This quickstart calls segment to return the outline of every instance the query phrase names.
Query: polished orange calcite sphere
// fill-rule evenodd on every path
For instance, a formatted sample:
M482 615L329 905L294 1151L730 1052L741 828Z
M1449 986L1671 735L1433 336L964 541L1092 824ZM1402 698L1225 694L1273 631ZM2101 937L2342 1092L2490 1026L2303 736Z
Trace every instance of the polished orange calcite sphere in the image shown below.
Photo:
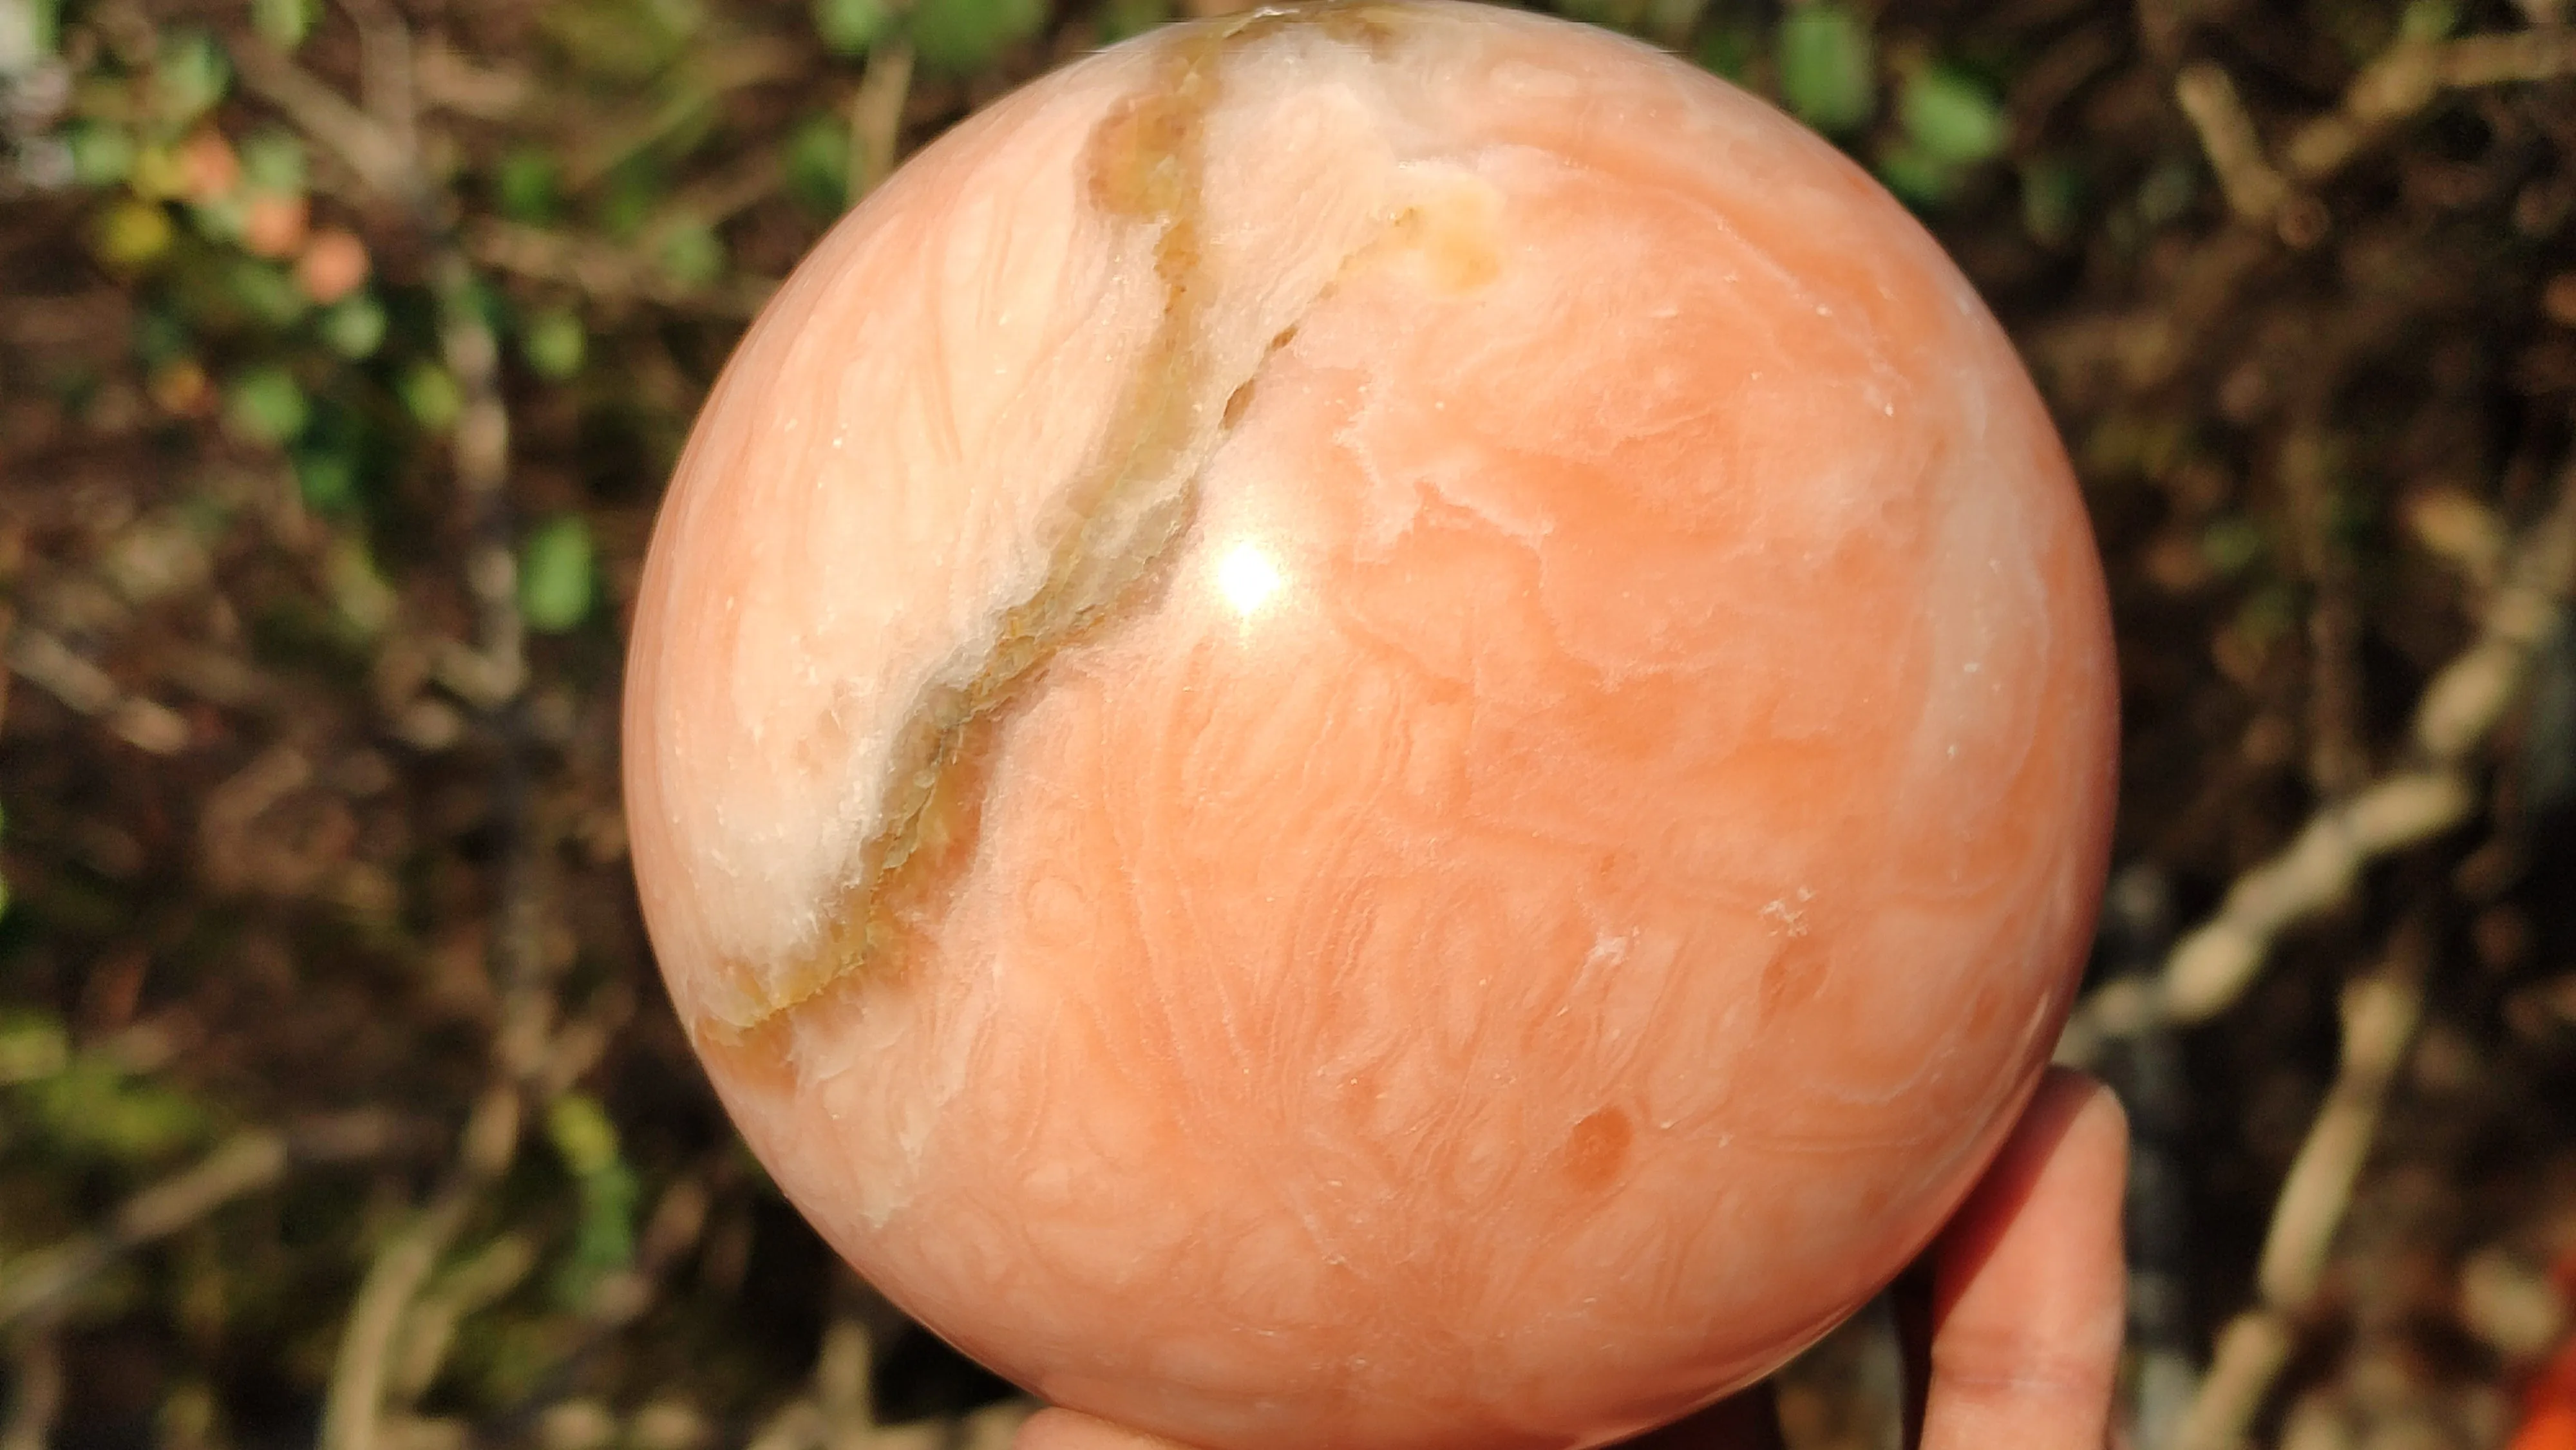
M928 149L834 231L773 302L718 385L677 474L642 585L627 706L629 811L645 906L673 997L728 1106L784 1190L867 1276L942 1334L1048 1399L1221 1450L1596 1445L1679 1413L1772 1368L1879 1288L1951 1213L2029 1094L2063 1014L2095 908L2111 800L2114 677L2099 568L2060 444L2004 337L1936 245L1857 168L1761 103L1634 42L1522 13L1404 2L1289 11L1175 29L1093 56L1003 101Z

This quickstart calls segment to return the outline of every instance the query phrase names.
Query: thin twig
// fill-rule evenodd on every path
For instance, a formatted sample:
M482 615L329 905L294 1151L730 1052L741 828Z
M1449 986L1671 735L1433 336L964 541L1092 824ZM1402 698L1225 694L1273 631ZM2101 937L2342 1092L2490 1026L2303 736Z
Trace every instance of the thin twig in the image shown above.
M277 1185L296 1164L346 1163L380 1156L400 1141L400 1123L389 1115L368 1109L317 1120L288 1131L265 1129L244 1132L218 1147L194 1166L138 1192L116 1211L105 1227L49 1247L14 1262L0 1279L0 1330L53 1317L89 1282L123 1256L174 1234L236 1200Z
M7 633L7 669L35 685L75 712L101 721L112 733L139 749L155 755L174 755L185 748L191 735L185 720L172 710L141 695L127 693L106 672L51 633L24 622Z
M411 151L368 114L253 35L234 36L230 50L244 86L285 114L299 129L339 157L367 188L419 215L431 216L437 194Z
M864 75L850 103L851 154L847 193L853 203L884 182L893 168L899 144L902 118L910 92L915 58L910 44L899 41L877 47L871 54Z
M64 1385L59 1344L51 1333L39 1331L20 1338L11 1345L8 1356L11 1394L5 1419L0 1419L0 1450L47 1450L62 1401Z
M2536 651L2559 616L2576 564L2576 467L2569 468L2550 511L2529 529L2506 566L2504 583L2488 601L2478 639L2431 680L2416 709L2411 737L2417 762L2319 813L2283 853L2239 879L2216 917L2184 938L2168 960L2161 984L2165 1007L2176 1021L2200 1021L2230 1006L2252 982L2278 932L2342 898L2366 863L2453 827L2475 809L2477 794L2468 776L2470 757L2518 698Z
M2288 1360L2296 1327L2315 1307L2334 1243L2379 1124L2388 1094L2415 1034L2433 946L2423 921L2401 924L2381 965L2346 988L2341 1004L2343 1039L2337 1077L2300 1148L2277 1196L2257 1274L2258 1303L2238 1316L2221 1335L2212 1367L2174 1442L2174 1450L2236 1450Z
M683 286L645 256L592 239L532 226L482 218L470 223L464 234L465 246L475 262L490 269L575 288L594 299L614 303L639 299L676 310L729 319L747 319L757 313L778 284L772 279L736 276L703 287Z
M2215 916L2180 939L2155 981L2117 981L2097 990L2079 1009L2059 1047L2060 1061L2091 1062L2106 1038L2135 1033L2151 1022L2197 1023L2225 1011L2252 985L2280 933L2344 898L2368 864L2458 825L2478 806L2470 759L2518 698L2538 649L2556 626L2576 575L2576 464L2566 469L2551 508L2518 538L2502 568L2502 583L2486 603L2477 639L2433 678L2418 703L2411 730L2411 761L2317 813L2280 853L2243 873L2229 890Z
M504 1172L515 1155L520 1133L520 1095L514 1083L490 1088L477 1105L451 1172L426 1206L378 1252L361 1283L345 1323L325 1399L318 1442L320 1450L373 1450L382 1427L396 1332L432 1269L454 1240L485 1189Z
M2337 539L2330 445L2320 397L2298 412L2280 448L2278 470L2289 500L2299 569L2313 595L2306 616L2309 662L2307 775L2320 799L2345 799L2366 780L2370 764L2361 734L2363 617L2356 569L2350 550Z
M2195 129L2230 206L2240 218L2257 225L2268 225L2289 192L2288 183L2271 163L2226 71L2215 63L2202 61L2185 66L2175 80L2176 101Z
M525 683L524 630L517 603L518 582L512 518L508 499L509 419L499 391L499 343L475 298L476 280L461 248L451 246L438 258L433 283L439 304L443 358L464 399L450 443L454 475L473 527L464 574L476 607L476 667L466 696L475 704L496 714L509 710Z
M2185 66L2174 82L2177 103L2191 122L2233 213L2253 230L2274 232L2294 248L2314 245L2325 233L2327 216L2314 194L2389 128L2417 114L2444 91L2556 79L2576 74L2576 32L2538 30L2473 36L2446 42L2400 41L2354 78L2334 110L2307 122L2292 135L2277 166L2268 155L2226 72L2212 61Z
M366 111L399 154L415 157L419 152L416 68L411 32L389 0L341 0L360 34L361 92Z
M420 158L410 85L375 84L374 72L411 47L399 15L385 0L358 0L353 9L364 25L386 31L370 48L370 110L360 110L274 52L249 41L240 52L245 82L349 162L367 184L410 209L432 236L430 283L437 305L441 357L463 397L450 445L452 469L469 534L463 576L474 607L474 642L443 663L442 677L482 713L499 746L493 812L501 845L491 965L504 1005L493 1043L493 1080L469 1121L457 1160L430 1199L376 1256L352 1304L325 1397L321 1450L373 1450L393 1410L392 1351L416 1298L484 1195L517 1155L522 1117L536 1094L556 1016L553 989L542 946L544 923L524 745L525 627L519 610L514 521L509 501L510 419L500 390L499 341L482 310L473 262L450 220L460 211Z
M2400 43L2364 70L2347 88L2338 109L2309 123L2294 134L2284 153L2289 170L2311 185L2325 181L2356 157L2376 135L2422 110L2444 91L2558 79L2576 75L2576 32L2562 29L2478 35L2441 43Z
M827 1450L868 1450L877 1427L871 1371L872 1346L866 1328L856 1318L843 1314L827 1327L818 1353L814 1377L814 1399L824 1425L823 1439Z

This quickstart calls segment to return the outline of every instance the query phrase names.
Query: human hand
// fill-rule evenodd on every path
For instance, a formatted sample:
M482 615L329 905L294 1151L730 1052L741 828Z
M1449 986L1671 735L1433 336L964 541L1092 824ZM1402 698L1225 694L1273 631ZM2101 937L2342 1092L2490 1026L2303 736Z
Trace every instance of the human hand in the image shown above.
M1919 1450L2094 1450L2104 1444L2125 1310L2120 1211L2127 1153L2126 1119L2107 1089L2080 1074L2053 1068L1986 1175L1926 1254L1932 1283L1927 1345L1913 1347L1926 1379ZM1631 1443L1635 1450L1760 1450L1780 1444L1767 1394L1756 1388ZM1187 1450L1176 1444L1065 1410L1049 1408L1026 1422L1014 1450Z

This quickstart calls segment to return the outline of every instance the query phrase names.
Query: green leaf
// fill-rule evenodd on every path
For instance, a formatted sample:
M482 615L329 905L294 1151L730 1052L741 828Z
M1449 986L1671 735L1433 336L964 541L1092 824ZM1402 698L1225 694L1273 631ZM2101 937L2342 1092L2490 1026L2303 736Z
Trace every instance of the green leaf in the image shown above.
M360 469L356 456L343 449L313 449L298 452L293 463L300 496L308 509L321 514L343 514L356 504L359 492Z
M1102 43L1110 44L1138 35L1170 22L1174 15L1169 0L1107 0L1099 10L1097 22Z
M836 216L847 207L851 149L848 123L839 117L824 113L810 118L796 130L785 144L782 161L783 186L788 196L822 216Z
M370 291L360 290L321 313L317 330L323 342L342 357L355 361L372 356L382 344L388 325L387 313Z
M147 202L129 199L118 203L99 219L94 232L94 245L100 259L113 268L130 271L150 265L167 251L176 233L165 207Z
M155 368L190 355L194 349L194 342L181 318L169 311L152 308L140 311L135 316L132 343L137 356L148 368Z
M237 192L213 200L188 204L186 212L199 234L209 240L227 245L238 243L244 234L247 220L247 199Z
M241 141L238 151L244 182L252 190L284 195L301 195L307 188L306 153L302 141L290 133L269 129L255 133Z
M2050 247L2063 246L2076 236L2083 220L2082 211L2086 192L2084 175L2076 166L2061 160L2034 163L2022 169L2021 194L2024 228L2033 240Z
M812 17L817 35L827 50L837 55L848 57L863 55L893 28L896 15L882 0L813 0Z
M254 29L274 46L290 53L297 49L308 34L316 15L314 0L251 0L251 18Z
M2204 559L2215 572L2224 576L2238 575L2253 567L2268 551L2268 542L2260 525L2240 515L2226 515L2212 521L2204 530L2201 547Z
M2404 44L2426 44L2448 39L2459 27L2461 17L2457 0L2411 0L2400 15L2397 38Z
M227 391L224 413L225 426L242 439L271 446L283 446L298 437L311 419L311 406L302 388L285 368L274 366L253 368L237 377Z
M213 36L189 29L165 35L155 70L155 96L161 119L173 128L183 127L211 109L226 95L231 79L229 63Z
M48 1017L31 1013L0 1019L0 1084L24 1083L51 1076L63 1070L71 1060L70 1039L60 1023Z
M1691 52L1691 59L1702 68L1723 78L1740 83L1744 80L1759 49L1759 34L1744 24L1721 20L1706 26Z
M727 260L723 242L709 227L693 222L687 222L675 226L664 236L658 249L660 266L670 279L684 287L703 287L722 276Z
M591 613L594 597L594 549L586 522L580 515L565 513L547 521L530 535L522 547L518 577L521 612L529 628L542 633L561 633L579 626Z
M1848 133L1866 123L1876 110L1874 42L1866 20L1835 0L1813 0L1791 8L1781 20L1774 43L1782 100L1793 113L1813 127L1830 134Z
M601 191L597 219L598 228L616 241L633 241L640 235L671 188L668 177L650 156L638 156L611 170Z
M1569 18L1588 24L1633 32L1644 20L1647 7L1646 0L1554 0L1554 8Z
M604 1275L626 1267L634 1258L636 1209L640 1195L635 1173L622 1159L616 1128L598 1101L581 1093L566 1093L548 1106L547 1133L575 1183L581 1211L570 1258L560 1266L554 1286L559 1302L578 1308Z
M50 57L58 53L61 0L21 0L23 7L20 18L15 22L20 28L28 59Z
M906 27L920 59L930 67L964 75L990 67L1002 50L1039 34L1048 20L1047 0L918 0L906 18Z
M83 120L66 126L63 137L71 158L73 181L84 187L104 187L122 183L132 172L137 155L132 135L120 127L104 122Z
M524 148L506 155L495 168L491 181L495 205L507 219L529 224L543 224L556 218L561 210L560 169L556 160L545 152Z
M397 387L406 409L417 424L428 433L442 434L452 427L462 410L464 401L461 389L453 376L443 367L425 361L416 363L405 371Z
M586 359L586 331L578 315L564 308L539 313L530 318L520 339L521 352L533 372L549 380L560 381L578 375Z
M578 1178L602 1171L619 1162L618 1134L613 1122L596 1099L578 1092L561 1094L549 1105L547 1115L548 1136L570 1172Z
M76 1056L64 1069L29 1085L35 1120L57 1144L75 1153L125 1162L156 1158L203 1136L209 1127L206 1114L194 1101L172 1088L146 1080L130 1078L114 1064L93 1056Z
M625 85L637 85L652 79L688 55L694 38L706 21L705 8L696 0L556 0L539 11L539 24L562 46L572 61L583 69Z
M2001 153L2010 133L2007 120L1996 98L1978 81L1947 67L1933 66L1919 70L1907 79L1900 101L1899 117L1910 140L1933 162L1950 167L1974 166Z
M301 320L311 310L311 301L286 267L245 256L237 256L222 270L225 297L266 328L283 329Z
M1947 199L1955 188L1956 170L1907 138L1886 147L1879 157L1875 169L1882 182L1901 199L1916 205L1932 205Z

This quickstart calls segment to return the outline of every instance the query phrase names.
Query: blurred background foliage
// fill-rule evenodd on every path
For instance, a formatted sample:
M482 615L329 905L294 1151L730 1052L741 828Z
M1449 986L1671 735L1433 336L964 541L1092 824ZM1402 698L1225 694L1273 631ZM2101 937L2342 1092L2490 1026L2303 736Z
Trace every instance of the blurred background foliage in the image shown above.
M907 151L1051 63L1186 16L1151 0L0 0L0 1182L0 1447L811 1446L999 1444L1018 1413L1005 1388L952 1357L836 1268L731 1138L657 992L628 888L614 777L620 635L658 491L715 369L779 276ZM2105 543L2120 620L2129 733L2119 866L2093 989L2066 1053L2113 1076L2138 1119L2131 1444L2576 1448L2576 1361L2564 1348L2576 1263L2576 641L2567 624L2576 331L2576 44L2561 0L1805 0L1561 0L1780 102L1867 166L1941 234L2013 329L2068 433ZM1829 1343L1785 1381L1782 1414L1801 1447L1884 1444L1889 1380L1875 1319Z

